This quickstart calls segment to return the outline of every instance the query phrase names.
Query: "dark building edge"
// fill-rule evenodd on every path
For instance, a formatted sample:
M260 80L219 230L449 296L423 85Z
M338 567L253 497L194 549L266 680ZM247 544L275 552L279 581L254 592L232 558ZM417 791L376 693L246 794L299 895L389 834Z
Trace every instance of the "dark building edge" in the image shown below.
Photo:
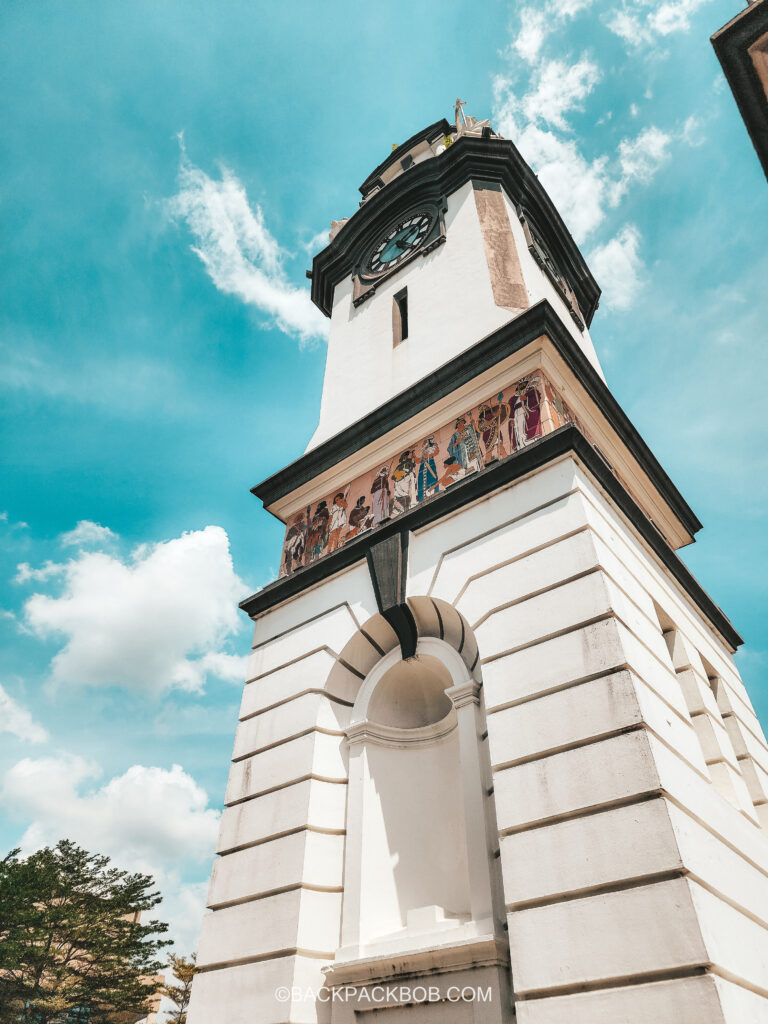
M305 455L252 488L252 492L268 506L342 461L440 399L448 395L542 335L546 335L662 496L688 532L693 535L701 529L700 522L632 424L602 379L562 323L548 300L544 299L410 387Z
M447 136L456 130L454 125L450 124L447 120L443 118L416 133L393 150L388 157L377 166L366 179L359 188L360 193L364 196L371 190L385 171L408 153L410 149L423 141L430 143L439 137Z
M710 38L765 174L768 179L768 101L763 85L747 52L747 48L768 31L768 0L761 0L747 7Z
M462 136L439 157L416 164L373 196L344 225L328 246L313 258L311 294L312 300L327 317L331 315L334 288L339 282L355 272L374 236L408 208L410 202L416 203L427 194L449 195L474 178L497 182L503 186L514 202L529 210L556 262L576 294L580 308L588 326L598 304L600 290L579 249L544 188L512 142L495 137L486 139Z
M631 523L710 623L734 650L744 642L722 611L702 587L577 427L568 424L513 455L458 482L448 489L302 569L279 579L240 603L240 608L253 618L362 560L368 562L370 548L393 535L420 529L566 454L575 454Z

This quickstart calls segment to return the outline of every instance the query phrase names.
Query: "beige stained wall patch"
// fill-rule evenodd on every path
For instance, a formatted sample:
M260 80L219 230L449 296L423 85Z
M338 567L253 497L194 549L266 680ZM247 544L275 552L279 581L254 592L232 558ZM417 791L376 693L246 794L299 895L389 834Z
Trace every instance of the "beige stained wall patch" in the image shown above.
M474 194L495 304L501 307L518 310L528 308L529 303L519 258L501 187L495 183L473 182Z

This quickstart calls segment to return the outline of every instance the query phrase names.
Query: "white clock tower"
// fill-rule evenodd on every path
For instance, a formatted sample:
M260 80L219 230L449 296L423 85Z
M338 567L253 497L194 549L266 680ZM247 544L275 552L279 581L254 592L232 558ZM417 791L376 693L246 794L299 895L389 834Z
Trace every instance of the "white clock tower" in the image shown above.
M458 101L455 124L439 120L394 149L363 183L360 209L334 226L311 271L313 300L332 321L320 419L305 454L253 490L287 526L279 579L242 603L255 627L188 1024L444 1024L658 1024L768 1023L768 746L732 657L741 637L676 555L701 525L610 393L588 334L600 291L551 201L512 143L464 113Z

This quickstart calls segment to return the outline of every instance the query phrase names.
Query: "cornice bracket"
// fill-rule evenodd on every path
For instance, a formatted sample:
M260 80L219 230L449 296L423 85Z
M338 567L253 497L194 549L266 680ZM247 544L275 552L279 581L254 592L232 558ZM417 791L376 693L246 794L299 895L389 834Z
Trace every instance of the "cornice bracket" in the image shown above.
M418 638L418 631L414 617L406 601L406 590L409 532L405 530L390 535L366 549L366 558L378 609L393 629L399 640L403 659L407 660L415 655Z

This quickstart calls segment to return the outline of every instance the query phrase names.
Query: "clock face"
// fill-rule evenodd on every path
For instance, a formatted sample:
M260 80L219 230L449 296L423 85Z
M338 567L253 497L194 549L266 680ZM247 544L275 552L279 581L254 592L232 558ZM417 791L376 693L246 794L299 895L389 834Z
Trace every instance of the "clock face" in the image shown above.
M368 260L368 270L375 274L392 269L400 264L421 246L429 231L432 219L427 212L413 214L396 225L378 244Z

